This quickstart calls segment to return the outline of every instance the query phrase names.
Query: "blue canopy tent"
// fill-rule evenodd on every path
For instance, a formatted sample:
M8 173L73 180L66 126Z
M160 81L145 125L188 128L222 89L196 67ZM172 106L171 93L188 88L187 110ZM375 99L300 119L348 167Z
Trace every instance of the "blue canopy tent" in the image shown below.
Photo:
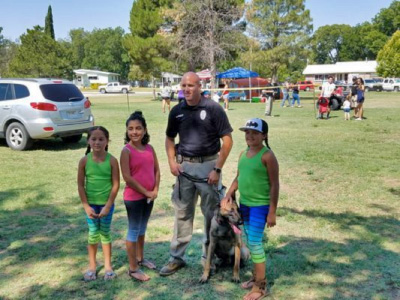
M259 74L253 71L249 70L240 67L236 67L221 73L220 73L215 77L219 79L226 78L238 79L245 78L249 78L249 86L251 89L251 83L250 78L255 77L259 77ZM249 97L250 99L250 103L251 101L251 97Z
M259 77L259 74L253 71L248 70L240 67L236 67L221 73L215 76L219 79L224 78L232 78L236 79L240 78Z

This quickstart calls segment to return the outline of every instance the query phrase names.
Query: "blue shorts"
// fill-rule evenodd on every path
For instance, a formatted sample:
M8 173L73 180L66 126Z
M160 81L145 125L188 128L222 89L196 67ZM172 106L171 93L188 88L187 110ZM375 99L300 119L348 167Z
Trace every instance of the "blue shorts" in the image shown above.
M343 109L345 113L349 113L350 112L350 108L345 108Z

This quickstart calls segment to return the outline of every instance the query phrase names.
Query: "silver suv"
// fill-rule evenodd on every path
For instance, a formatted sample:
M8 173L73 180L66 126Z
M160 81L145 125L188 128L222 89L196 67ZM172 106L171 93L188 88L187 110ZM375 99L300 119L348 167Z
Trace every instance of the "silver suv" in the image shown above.
M90 102L72 82L64 80L40 79L0 79L0 138L5 138L9 147L15 150L24 150L29 148L35 139L44 139L60 137L64 142L71 143L79 142L85 132L94 125L94 119L90 107Z

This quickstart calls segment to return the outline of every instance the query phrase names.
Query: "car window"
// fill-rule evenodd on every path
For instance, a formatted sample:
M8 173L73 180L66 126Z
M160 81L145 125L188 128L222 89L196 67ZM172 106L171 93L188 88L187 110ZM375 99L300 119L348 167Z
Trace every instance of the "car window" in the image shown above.
M9 100L13 99L11 89L11 85L9 84L1 83L0 86L0 101L5 100Z
M22 98L27 97L30 95L28 88L26 86L19 84L14 84L15 98L18 99Z
M84 97L80 90L74 85L72 84L45 84L40 86L40 88L44 97L49 100L57 102L79 101L83 99Z

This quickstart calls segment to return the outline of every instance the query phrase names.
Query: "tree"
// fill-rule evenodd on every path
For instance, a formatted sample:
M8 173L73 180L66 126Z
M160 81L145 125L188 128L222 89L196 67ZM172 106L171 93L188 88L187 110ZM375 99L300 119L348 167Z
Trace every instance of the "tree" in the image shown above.
M388 40L390 38L376 28L378 27L368 22L363 23L354 27L355 35L359 37L359 42L357 46L361 48L359 50L361 59L366 59L375 60L379 51L381 50Z
M388 8L383 9L375 16L373 20L373 24L376 26L379 31L383 33L387 36L389 37L393 35L396 31L396 30L400 29L400 1L396 0L394 0Z
M12 42L11 40L5 39L1 32L2 32L2 27L0 27L0 77L3 77L8 76L9 64L16 52L17 47L18 47L16 43Z
M214 80L217 64L227 58L237 55L238 50L241 50L245 38L242 32L245 28L239 21L243 15L244 1L240 0L223 0L219 1L207 0L185 0L181 2L177 23L177 35L176 39L177 43L176 51L178 55L186 58L189 64L189 69L193 71L197 65L208 67L212 73L211 87L214 87Z
M54 30L53 21L52 10L51 5L49 5L47 14L45 20L45 33L50 36L54 41L55 39L55 34Z
M257 56L263 58L257 62L264 68L270 69L272 80L276 81L280 67L288 65L291 57L296 56L300 57L299 54L304 55L304 50L306 49L312 29L311 19L309 10L305 9L304 0L272 0L268 1L262 0L253 0L250 4L247 15L249 22L249 31L251 36L259 41L262 53ZM305 61L307 57L302 57L301 59Z
M84 32L80 31L73 32L78 40L77 43L84 41L84 56L81 67L91 69L97 69L119 73L122 79L126 79L129 71L129 59L123 47L122 42L124 34L124 30L120 27L117 28L95 29L89 34L86 37ZM79 60L82 54L79 45L75 45L75 46L73 55L77 55L73 58Z
M379 53L377 58L378 64L377 70L378 74L384 77L400 77L400 30L397 30Z
M171 46L166 36L162 34L162 26L165 22L162 16L162 7L166 7L171 6L172 0L138 0L133 2L130 17L130 34L126 35L123 41L123 45L127 50L132 63L130 75L140 74L140 79L153 77L153 87L154 85L154 77L159 77L162 71L172 70L173 62L169 59ZM155 90L154 95L155 98Z
M355 33L350 25L341 25L335 24L333 25L328 25L320 27L314 34L311 42L313 53L311 58L313 62L321 64L331 63L335 63L344 59L348 60L352 60L351 55L359 57L359 53L355 54L348 54L352 52L350 49L352 44L354 46L358 44L357 37L353 35Z
M71 70L65 49L58 43L45 33L43 28L39 26L36 26L32 29L28 29L26 33L21 36L21 44L18 49L16 54L10 64L10 74L13 76L28 77L69 77L71 73Z
M85 29L82 28L76 28L78 29L74 29L70 30L69 34L70 42L70 53L71 57L70 58L72 67L75 69L81 68L85 57L85 46L89 37L90 33L83 30Z

